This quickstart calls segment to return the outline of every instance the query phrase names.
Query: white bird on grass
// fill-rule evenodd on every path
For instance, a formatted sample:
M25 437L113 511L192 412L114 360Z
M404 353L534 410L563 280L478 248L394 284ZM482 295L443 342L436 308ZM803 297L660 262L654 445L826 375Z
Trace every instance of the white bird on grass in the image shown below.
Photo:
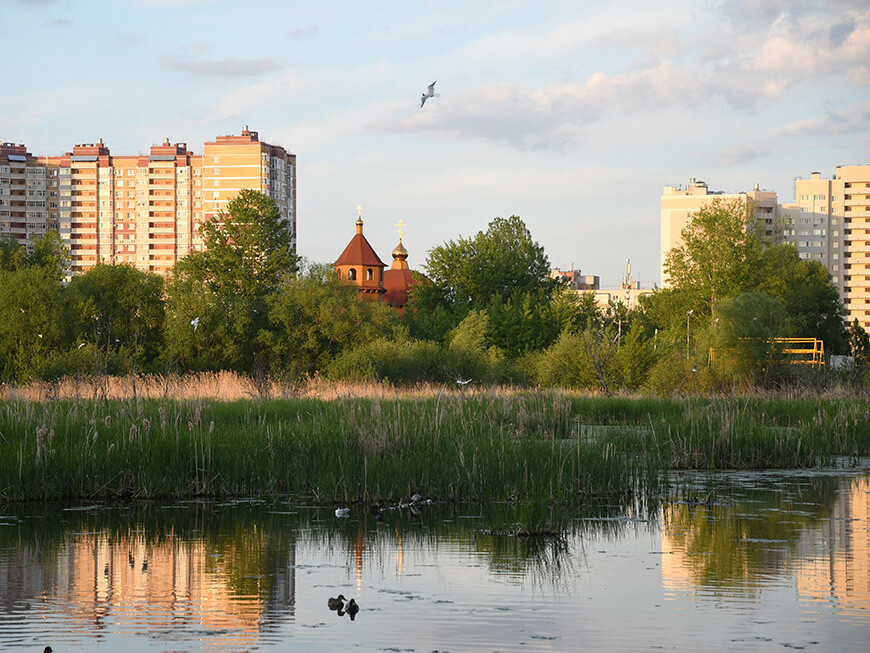
M200 317L195 317L197 318L192 319L190 323L193 327L195 333L197 329L200 321Z
M434 93L434 87L437 81L432 83L428 87L426 92L422 94L420 107L422 108L425 103L427 99L434 97L439 97L439 94Z
M346 518L349 516L350 510L349 508L336 508L335 512L335 516L339 518Z

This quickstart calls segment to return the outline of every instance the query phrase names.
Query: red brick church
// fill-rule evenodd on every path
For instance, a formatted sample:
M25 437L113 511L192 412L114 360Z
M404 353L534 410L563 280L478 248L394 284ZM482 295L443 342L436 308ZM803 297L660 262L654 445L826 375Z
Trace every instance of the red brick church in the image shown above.
M408 252L403 245L400 231L399 243L392 253L393 261L389 269L385 270L386 264L380 259L363 234L363 223L361 215L356 222L356 233L333 265L336 272L340 278L357 284L361 293L365 298L382 302L394 307L403 312L407 304L408 290L412 281L411 272L407 263ZM400 220L399 227L403 226Z

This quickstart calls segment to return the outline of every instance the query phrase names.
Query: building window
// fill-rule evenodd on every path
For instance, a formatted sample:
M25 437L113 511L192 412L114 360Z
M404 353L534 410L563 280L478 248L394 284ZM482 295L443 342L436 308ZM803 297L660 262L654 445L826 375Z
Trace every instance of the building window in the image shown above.
M369 281L373 280L373 272L371 268L368 268L366 272L366 280Z
M348 272L348 279L352 281L356 281L356 270L351 268Z

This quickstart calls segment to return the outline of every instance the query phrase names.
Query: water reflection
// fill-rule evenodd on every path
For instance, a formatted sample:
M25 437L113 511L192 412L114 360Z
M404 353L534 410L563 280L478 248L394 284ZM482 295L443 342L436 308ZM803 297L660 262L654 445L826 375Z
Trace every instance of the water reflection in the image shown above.
M757 596L772 580L793 575L800 597L817 600L835 599L845 613L870 610L870 478L806 475L796 478L787 474L733 474L718 479L713 500L710 492L690 492L690 497L704 496L705 501L685 500L671 504L663 509L662 548L668 554L663 559L663 583L671 590L711 591L729 594L740 592Z
M776 628L809 635L820 624L842 651L865 641L870 621L870 477L866 474L816 473L800 475L759 473L680 477L673 499L658 505L595 505L575 513L562 535L537 539L503 535L515 506L432 506L415 515L402 510L375 516L360 508L347 519L336 519L331 509L255 502L192 502L163 507L149 504L130 507L18 508L0 516L0 648L108 649L147 650L260 650L284 648L289 641L309 650L406 648L411 649L647 649L652 645L717 647L739 649L748 606L775 614ZM709 604L711 612L696 611L698 642L686 625L686 608ZM813 626L806 625L808 605L812 607ZM774 626L757 626L761 638Z

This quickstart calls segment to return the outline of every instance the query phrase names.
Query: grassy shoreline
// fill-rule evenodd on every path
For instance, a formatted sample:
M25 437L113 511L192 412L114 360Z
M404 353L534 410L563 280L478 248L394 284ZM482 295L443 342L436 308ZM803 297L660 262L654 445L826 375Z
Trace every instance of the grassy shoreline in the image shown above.
M157 399L31 401L15 398L0 402L0 502L47 500L109 500L255 496L260 497L309 496L322 503L393 501L416 492L438 500L481 500L573 504L591 496L625 498L656 490L664 471L675 468L724 469L810 466L836 456L870 456L870 401L863 399L765 399L761 398L689 399L598 398L556 391L510 392L447 393L367 398L253 400Z

